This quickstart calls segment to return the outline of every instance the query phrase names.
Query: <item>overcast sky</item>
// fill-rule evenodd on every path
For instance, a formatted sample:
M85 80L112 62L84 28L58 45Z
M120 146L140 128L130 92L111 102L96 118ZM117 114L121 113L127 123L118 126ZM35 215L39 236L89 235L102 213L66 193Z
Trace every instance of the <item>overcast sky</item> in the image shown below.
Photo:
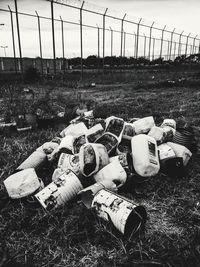
M98 11L103 12L107 6L109 14L113 14L121 18L127 12L127 17L137 21L142 17L144 23L150 25L154 20L157 24L160 28L167 24L167 29L171 30L175 27L177 32L184 30L187 35L190 31L193 35L200 34L199 26L200 24L200 0L103 0L99 1L93 0L89 0L90 5L86 3L85 6ZM39 56L39 47L38 36L37 19L20 16L20 28L22 48L22 55L33 57ZM68 57L80 56L80 39L79 26L68 24L64 24L65 46L65 56ZM36 9L40 15L50 16L50 3L45 0L18 0L18 7L19 11L34 14ZM10 20L10 14L0 11L0 24L4 22L5 26L0 26L0 45L7 46L6 51L7 56L13 56ZM97 30L84 27L83 38L84 58L90 54L97 54L98 40ZM41 20L42 39L43 53L43 57L52 57L52 46L51 21ZM79 11L74 9L55 4L55 16L57 19L61 15L63 20L73 21L79 23ZM83 12L83 23L86 24L102 27L102 17ZM56 37L56 56L62 57L61 28L61 22L55 22ZM126 42L125 53L128 57L133 55L133 41L134 36L126 34ZM119 55L120 51L120 34L115 33L113 39L113 54ZM115 30L120 30L121 26L120 22L112 19L106 19L106 28L110 27ZM7 9L8 4L14 11L14 0L0 0L0 8ZM106 33L106 55L110 55L110 50L111 36L109 30ZM124 28L125 32L133 34L136 30L133 25L125 23ZM80 7L81 1L77 0L60 0ZM142 56L144 43L144 38L141 38L139 45L139 52ZM149 30L141 26L140 35L149 34ZM154 31L152 36L159 39L162 32ZM159 53L159 42L156 41L155 49L155 53ZM100 47L102 55L102 32L100 32ZM16 50L18 56L17 35L15 30ZM0 56L5 56L5 51L1 47L0 52ZM170 35L166 34L164 39L170 39ZM15 15L14 18L14 28L16 29ZM163 46L166 51L167 41ZM176 36L174 40L178 42L178 35ZM96 3L102 7L95 7ZM184 43L186 39L183 38ZM190 42L192 45L192 38Z

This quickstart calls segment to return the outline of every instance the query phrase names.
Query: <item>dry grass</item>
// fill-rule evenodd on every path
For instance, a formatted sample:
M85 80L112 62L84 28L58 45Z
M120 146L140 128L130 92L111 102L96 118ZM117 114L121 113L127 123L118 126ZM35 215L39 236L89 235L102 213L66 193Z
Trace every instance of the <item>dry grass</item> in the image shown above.
M195 267L200 266L200 204L199 200L200 184L200 174L199 155L195 154L192 158L187 168L187 175L180 179L173 179L161 174L154 177L145 182L135 185L135 189L125 195L146 207L148 215L145 231L140 233L138 237L126 239L110 224L101 221L93 212L88 210L75 201L67 204L52 214L47 214L39 207L23 201L14 201L4 202L0 198L0 203L2 208L0 216L0 266L109 266L156 266L190 266ZM200 83L197 79L190 84L189 83L167 87L160 86L163 79L174 78L184 75L187 79L192 73L162 72L156 74L153 84L151 80L152 73L139 72L138 79L136 73L132 81L109 85L98 85L94 88L77 88L74 96L77 100L77 93L81 94L80 100L87 97L96 101L95 112L100 116L116 115L124 118L139 117L153 114L158 122L167 117L173 118L179 123L187 121L199 127L200 122L200 110L199 106L200 94ZM11 174L18 165L37 147L57 134L63 126L58 126L57 128L45 130L37 130L28 134L17 134L9 136L1 136L0 153L0 177L1 181ZM41 172L42 177L47 185L53 169L48 167ZM54 90L65 97L70 92L70 88L58 88ZM141 80L142 84L138 85Z

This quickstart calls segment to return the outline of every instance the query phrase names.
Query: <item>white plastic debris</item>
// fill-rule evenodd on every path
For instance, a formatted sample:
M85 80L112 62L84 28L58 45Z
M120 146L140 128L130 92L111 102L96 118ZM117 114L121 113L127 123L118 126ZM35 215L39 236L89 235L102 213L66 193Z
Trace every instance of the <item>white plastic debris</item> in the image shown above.
M42 187L44 187L43 183L39 180L34 169L33 168L30 168L23 170L16 173L8 177L4 182L4 184L8 193L9 197L13 199L17 199L21 198L26 197L32 194L37 190Z
M133 121L133 126L135 130L135 133L138 134L148 133L153 126L155 126L154 118L151 116L147 117L145 117L134 122Z

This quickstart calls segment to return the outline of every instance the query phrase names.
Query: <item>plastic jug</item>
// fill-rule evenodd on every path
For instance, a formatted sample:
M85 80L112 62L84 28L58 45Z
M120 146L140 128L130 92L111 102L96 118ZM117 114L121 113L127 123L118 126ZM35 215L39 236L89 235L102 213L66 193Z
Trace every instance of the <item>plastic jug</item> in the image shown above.
M185 167L188 163L188 162L192 155L191 151L184 146L182 146L182 145L170 142L167 142L167 146L168 145L174 150L176 157L180 157L183 158L183 164Z
M143 177L148 177L156 175L159 172L160 166L157 147L156 140L148 135L140 134L141 135L134 136L131 141L132 152L133 164L134 168L138 175L142 176Z
M145 117L134 122L133 121L133 126L135 130L135 133L138 134L148 133L153 126L155 126L154 118L151 116L147 117Z
M159 144L163 143L165 135L164 131L161 127L153 126L149 132L148 135L149 136L153 137L157 142L157 144Z

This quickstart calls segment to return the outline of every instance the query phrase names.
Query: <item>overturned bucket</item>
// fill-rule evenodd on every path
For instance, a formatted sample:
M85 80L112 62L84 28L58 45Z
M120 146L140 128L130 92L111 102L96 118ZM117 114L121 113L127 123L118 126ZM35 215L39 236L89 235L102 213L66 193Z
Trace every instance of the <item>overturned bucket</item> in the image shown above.
M132 235L138 232L141 227L145 222L147 217L145 208L142 206L137 206L129 200L106 189L102 189L96 193L92 202L92 207L97 211L97 215L102 218L106 221L111 221L116 228L123 234L126 236Z
M83 175L87 177L88 177L99 171L99 170L105 166L109 163L109 159L107 151L105 147L101 144L92 143L88 143L80 147L79 158L80 170Z
M83 187L80 181L76 175L70 170L66 171L62 171L64 172L54 181L34 196L36 197L36 198L40 203L46 210L51 210L58 207L63 205L67 202L73 199L78 193L80 191L84 188Z
M47 164L47 157L46 153L42 152L44 151L37 150L33 152L26 160L22 162L20 166L18 166L17 170L22 170L30 168L34 168L35 170L39 170L46 162Z
M94 174L94 178L96 182L100 182L109 181L114 183L118 186L116 187L120 187L126 182L127 176L127 175L124 169L120 163L118 159L116 159L111 162L96 173Z

